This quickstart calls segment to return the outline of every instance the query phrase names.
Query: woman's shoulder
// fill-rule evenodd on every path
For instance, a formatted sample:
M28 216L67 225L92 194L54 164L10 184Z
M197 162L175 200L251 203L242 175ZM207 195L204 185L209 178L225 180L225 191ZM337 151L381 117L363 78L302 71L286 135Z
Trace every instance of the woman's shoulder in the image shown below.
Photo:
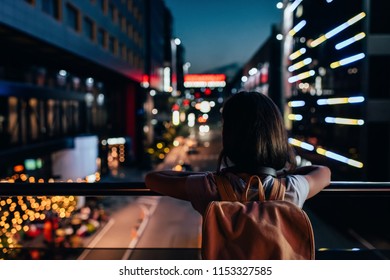
M306 176L300 175L286 175L285 180L286 192L285 199L290 201L302 207L308 196L309 192L309 183L305 177Z
M308 185L308 181L305 177L304 175L290 174L292 175L287 175L284 177L285 179L286 184L298 187L304 185Z

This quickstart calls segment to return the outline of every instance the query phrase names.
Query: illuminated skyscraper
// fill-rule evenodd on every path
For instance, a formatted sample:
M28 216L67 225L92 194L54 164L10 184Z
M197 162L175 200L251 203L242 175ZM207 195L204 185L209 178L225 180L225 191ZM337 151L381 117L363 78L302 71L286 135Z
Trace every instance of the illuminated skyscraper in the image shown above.
M335 180L360 180L385 181L390 179L390 116L388 108L390 104L390 91L387 84L390 77L388 66L390 62L390 22L385 11L389 11L390 5L387 1L336 1L326 0L314 1L297 0L293 1L284 1L282 70L283 76L283 94L286 99L285 114L287 124L291 131L291 143L296 146L302 157L314 162L331 165Z

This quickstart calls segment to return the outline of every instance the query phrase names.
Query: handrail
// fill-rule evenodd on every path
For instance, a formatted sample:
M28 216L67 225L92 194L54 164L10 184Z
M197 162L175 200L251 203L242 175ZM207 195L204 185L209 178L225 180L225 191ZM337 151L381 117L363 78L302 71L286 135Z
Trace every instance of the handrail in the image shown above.
M136 182L105 182L89 183L83 182L79 183L75 182L31 183L25 183L17 182L13 183L5 182L0 182L0 196L40 196L63 195L99 196L160 196L162 195L147 188L144 182L138 181ZM386 195L390 196L390 182L372 182L350 181L334 181L326 188L320 192L317 196L339 195L342 193L347 193L351 195Z
M362 210L360 199L365 201L369 198L375 198L370 200L372 203L369 208L376 213L382 211L388 212L388 200L390 197L390 182L369 182L347 181L334 181L327 187L309 201L309 208L318 214L325 209L325 213L331 217L337 213L337 216L348 217L348 220L353 220L354 215L360 218L362 214L370 215L367 211L355 213ZM162 196L160 194L148 189L143 181L117 182L109 182L105 181L96 183L76 182L30 183L15 182L17 183L0 182L0 197L9 196L55 196L59 195L94 196ZM388 250L365 248L355 250L349 248L330 248L325 250L316 248L316 258L321 260L348 259L386 259L390 252ZM64 254L76 255L81 252L82 248L35 248L39 250L50 250L50 254L58 254L62 256ZM199 252L199 248L188 248L190 253L184 256L184 259L192 259L192 256ZM157 248L157 250L180 250L176 248ZM17 250L29 250L34 248L25 247ZM357 198L357 200L351 199L345 199L344 195L349 198ZM364 219L372 221L376 218L373 215L373 219ZM332 207L328 208L326 206L332 203ZM94 248L94 250L99 250L99 248ZM352 221L352 224L357 223Z
M33 183L21 183L0 183L0 196L35 196L66 195L95 196L121 196L125 195L130 196L152 196L154 195L159 196L161 195L147 188L143 182L106 182L90 183L82 182L78 183L74 182Z

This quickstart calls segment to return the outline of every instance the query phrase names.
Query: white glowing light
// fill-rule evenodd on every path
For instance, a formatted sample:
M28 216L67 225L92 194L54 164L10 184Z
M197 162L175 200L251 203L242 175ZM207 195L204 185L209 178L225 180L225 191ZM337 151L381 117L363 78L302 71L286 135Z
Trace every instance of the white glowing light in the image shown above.
M365 100L363 96L357 96L353 97L350 97L336 98L318 99L317 102L318 105L334 105L340 104L357 103L365 102L363 101Z
M291 144L295 146L297 146L310 151L314 151L314 146L310 144L293 138L289 138L288 141Z
M180 115L179 111L173 111L172 114L172 123L177 126L178 125L180 124Z
M288 102L288 106L291 107L301 107L305 106L305 101L301 100L294 100L296 101L292 101Z
M347 125L364 125L364 120L360 119L341 118L339 117L326 117L325 120L326 123L331 123Z
M226 82L224 81L188 81L183 83L186 88L194 88L211 87L209 88L218 87L224 87L226 86Z
M364 38L367 35L363 32L359 33L354 36L335 45L335 47L338 51L339 50L352 44Z
M334 69L339 67L342 66L355 62L364 58L365 56L365 54L364 53L361 53L354 55L340 60L332 63L330 65L331 68Z
M295 1L289 6L288 10L289 12L293 12L299 5L303 0L297 0Z
M306 20L303 20L301 21L289 31L289 35L292 36L293 36L303 28L306 24Z
M304 72L299 74L295 76L290 77L288 80L289 83L293 83L297 81L305 79L315 75L315 71L313 70L309 70L311 71Z
M293 138L289 138L288 141L291 145L299 147L310 151L314 151L314 150L319 154L338 161L345 163L349 165L357 168L361 168L363 167L363 163L346 157L341 155L324 149L320 147L315 148L314 146L310 144Z
M195 123L195 115L194 113L190 113L187 118L187 122L189 127L194 127Z
M303 116L299 114L289 114L288 117L289 120L296 121L301 121L303 118Z
M282 9L284 5L283 6L283 2L278 2L276 5L277 9Z
M288 71L291 72L292 72L301 68L311 63L312 62L312 58L307 58L303 60L292 65L288 67Z
M293 60L306 53L306 48L302 48L298 50L291 54L290 53L289 59L292 60Z
M107 140L107 144L110 145L119 145L124 144L126 143L126 139L122 137L117 137L119 138L108 138Z
M334 36L365 17L366 15L366 13L362 12L357 15L340 25L326 33L326 34L319 37L310 43L310 47L314 48L315 47L319 45L328 39L332 38Z
M250 76L255 75L258 71L258 69L256 68L251 68L248 72L248 73Z
M326 150L322 148L317 148L316 151L319 154L335 160L345 163L349 165L357 168L361 168L363 167L363 163L346 157L336 153L329 151Z

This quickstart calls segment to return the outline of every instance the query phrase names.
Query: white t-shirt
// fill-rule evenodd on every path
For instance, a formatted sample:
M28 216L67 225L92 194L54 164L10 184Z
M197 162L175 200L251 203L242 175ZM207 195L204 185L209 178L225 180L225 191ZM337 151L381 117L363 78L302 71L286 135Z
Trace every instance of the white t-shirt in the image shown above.
M206 173L192 175L187 178L186 185L186 190L193 207L202 215L211 201L220 200L220 199L214 177L212 172L204 172ZM293 203L302 208L304 203L307 198L309 191L309 183L303 175L286 175L286 185L285 200ZM233 173L226 173L226 175L238 195L240 196L245 187L246 182ZM261 180L266 194L269 193L273 185L275 178L268 176ZM252 195L250 189L249 197L256 197L253 193L257 193L257 190L252 190Z

